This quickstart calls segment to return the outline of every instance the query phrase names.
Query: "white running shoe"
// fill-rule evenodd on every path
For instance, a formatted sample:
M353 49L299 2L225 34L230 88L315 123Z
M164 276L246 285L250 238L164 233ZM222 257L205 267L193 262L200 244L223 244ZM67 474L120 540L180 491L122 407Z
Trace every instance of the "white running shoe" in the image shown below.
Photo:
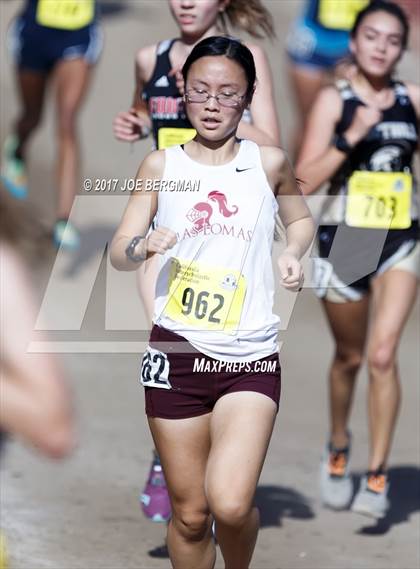
M14 135L9 135L4 143L2 155L1 179L5 187L14 198L22 200L27 198L28 191L28 183L25 165L24 161L16 156L15 152L18 146L18 138Z
M350 509L354 512L376 519L381 519L385 517L389 507L388 493L389 485L386 474L382 472L370 472L362 477L359 490Z
M65 249L70 250L74 250L79 248L80 244L80 233L72 223L67 220L62 219L57 221L54 227L53 234L53 242L57 248L63 247Z
M336 510L342 510L347 508L350 504L353 493L353 484L349 472L350 441L348 447L340 449L336 449L330 443L326 448L321 461L320 474L320 486L322 503L329 508Z

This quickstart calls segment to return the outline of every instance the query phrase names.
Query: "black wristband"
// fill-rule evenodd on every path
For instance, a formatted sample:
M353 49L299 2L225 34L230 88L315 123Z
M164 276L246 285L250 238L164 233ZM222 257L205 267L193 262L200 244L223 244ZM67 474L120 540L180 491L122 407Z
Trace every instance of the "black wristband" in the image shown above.
M353 149L353 147L349 145L349 144L347 140L343 134L340 134L335 136L334 141L334 146L340 151L346 154L349 154Z
M134 251L139 242L146 238L143 236L135 236L131 241L125 250L125 255L126 253L127 258L136 263L146 260L147 256L147 251L143 254L134 255Z

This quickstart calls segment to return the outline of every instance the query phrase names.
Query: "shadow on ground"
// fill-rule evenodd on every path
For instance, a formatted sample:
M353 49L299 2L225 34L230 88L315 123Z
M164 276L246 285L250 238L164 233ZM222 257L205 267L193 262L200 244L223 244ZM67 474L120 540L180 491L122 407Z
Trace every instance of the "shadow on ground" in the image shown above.
M291 488L276 486L259 486L256 491L255 502L260 512L260 528L276 526L281 527L283 518L289 518L306 520L314 518L315 516L309 501L303 494Z
M412 514L420 511L420 471L419 467L412 465L394 467L389 469L389 475L390 487L389 491L390 509L384 519L375 521L373 525L362 526L357 532L359 534L373 536L386 534L394 526L409 521ZM356 477L356 488L358 488L360 476Z

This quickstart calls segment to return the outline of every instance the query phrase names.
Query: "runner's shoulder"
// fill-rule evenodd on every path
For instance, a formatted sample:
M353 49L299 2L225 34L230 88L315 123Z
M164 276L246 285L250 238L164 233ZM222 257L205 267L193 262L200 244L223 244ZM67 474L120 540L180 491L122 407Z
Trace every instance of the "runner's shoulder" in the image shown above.
M154 150L147 155L144 159L140 167L140 173L142 177L158 178L162 176L164 171L165 165L165 150Z
M270 177L277 172L281 171L285 165L287 165L289 161L287 155L284 150L278 147L274 146L265 146L259 146L262 166L267 176Z
M317 97L318 99L322 98L329 101L340 101L342 98L339 90L343 88L339 81L328 85L326 85L320 89ZM345 85L350 85L350 83L346 82Z
M337 85L329 85L322 88L316 98L313 106L314 112L323 113L328 118L332 117L336 120L339 120L341 116L343 105L343 100Z
M156 60L156 53L158 44L156 43L149 45L141 48L137 51L135 59L136 65L138 72L144 81L147 81L152 75Z

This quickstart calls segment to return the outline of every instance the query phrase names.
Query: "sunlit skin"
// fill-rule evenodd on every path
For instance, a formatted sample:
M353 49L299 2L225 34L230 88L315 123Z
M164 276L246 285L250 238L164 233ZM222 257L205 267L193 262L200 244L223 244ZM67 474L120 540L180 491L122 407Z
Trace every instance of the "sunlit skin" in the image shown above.
M187 43L194 43L200 38L209 37L218 33L217 20L219 15L229 3L229 0L169 0L170 10L180 29L182 39Z
M366 16L357 32L356 37L351 41L350 49L357 62L359 72L365 75L370 79L372 83L379 83L381 86L388 78L401 57L403 52L402 42L403 32L402 26L398 19L389 13L379 11Z
M223 34L220 17L231 3L231 0L168 0L168 6L177 25L179 38L172 46L170 54L170 63L172 68L168 76L174 76L179 93L184 94L185 88L181 71L183 64L196 43L205 38ZM280 145L280 135L273 90L272 77L268 60L261 46L246 44L254 56L258 79L258 88L251 107L252 125L243 119L238 129L240 136L253 141L260 145ZM136 84L132 108L127 112L120 112L114 119L113 129L116 139L127 142L136 142L152 127L149 111L142 97L143 90L152 76L156 61L157 44L153 44L140 49L136 57ZM245 29L240 23L235 27L239 30Z
M376 11L365 17L350 44L350 48L355 61L355 71L351 78L352 88L364 104L357 108L352 121L344 135L348 143L352 146L356 145L369 131L373 126L380 122L383 110L392 106L395 96L391 81L396 65L403 55L403 27L398 18L384 11ZM330 145L335 126L341 117L342 101L335 87L328 87L321 92L312 109L297 166L297 176L308 181L303 187L304 193L311 193L329 178L343 162L344 156ZM413 104L419 109L418 87L408 83L407 85Z
M237 106L233 107L222 106L213 96L204 103L188 102L188 97L185 98L187 113L191 123L197 131L197 140L213 148L221 146L225 141L237 128L243 112L247 105L246 93L248 86L244 71L236 62L224 56L211 56L201 58L192 64L188 76L186 88L187 93L191 91L206 92L212 95L222 94L241 97ZM228 77L228 82L224 79Z
M172 506L172 515L168 528L168 548L173 568L214 568L216 551L211 532L211 517L216 520L217 539L227 569L249 567L255 546L259 527L259 513L252 505L256 485L263 465L275 419L275 405L268 397L254 392L241 392L221 397L212 411L201 416L174 420L157 416L147 418L164 471ZM188 117L198 133L194 139L183 146L185 165L189 159L204 166L218 166L231 163L241 146L236 135L243 111L249 103L245 93L252 92L242 65L224 56L204 56L194 61L187 73L185 98ZM261 146L261 167L274 196L278 199L280 217L286 230L286 247L277 260L281 283L287 290L298 291L303 284L303 270L299 260L313 239L313 224L309 211L296 185L295 177L281 149L273 146ZM111 246L111 262L117 270L137 270L140 264L127 258L125 252L134 235L146 235L154 218L159 216L160 199L156 192L132 194ZM135 253L143 252L143 258L166 254L177 245L177 235L168 217L168 227L160 225L136 246ZM165 174L167 150L157 150L146 157L138 172L138 179L162 179ZM226 483L239 469L242 473L234 491L226 490ZM258 205L258 199L250 192L249 201ZM199 102L190 100L208 96L208 101ZM173 257L183 254L181 248L172 252ZM236 248L236 244L227 241L223 246ZM234 183L240 187L241 177ZM190 173L186 164L184 175Z
M368 470L375 471L380 467L386 469L400 401L400 394L397 352L402 331L416 298L417 276L410 271L389 269L372 279L370 293L357 302L336 303L324 298L323 304L334 335L336 350L330 372L330 410L331 442L340 449L349 443L347 428L357 374L365 353L368 364L369 392L370 448ZM370 131L382 121L384 111L393 107L396 95L392 79L396 66L404 51L404 28L398 17L383 10L379 10L364 16L350 46L355 61L355 71L350 78L351 87L362 103L357 106L351 121L343 135L350 147L354 147L367 136ZM347 159L347 155L332 144L336 126L342 117L343 101L337 89L332 86L324 89L319 95L311 111L297 167L297 176L308 182L303 185L304 193L311 193L330 180ZM418 118L420 114L420 87L410 82L405 82L409 98Z

